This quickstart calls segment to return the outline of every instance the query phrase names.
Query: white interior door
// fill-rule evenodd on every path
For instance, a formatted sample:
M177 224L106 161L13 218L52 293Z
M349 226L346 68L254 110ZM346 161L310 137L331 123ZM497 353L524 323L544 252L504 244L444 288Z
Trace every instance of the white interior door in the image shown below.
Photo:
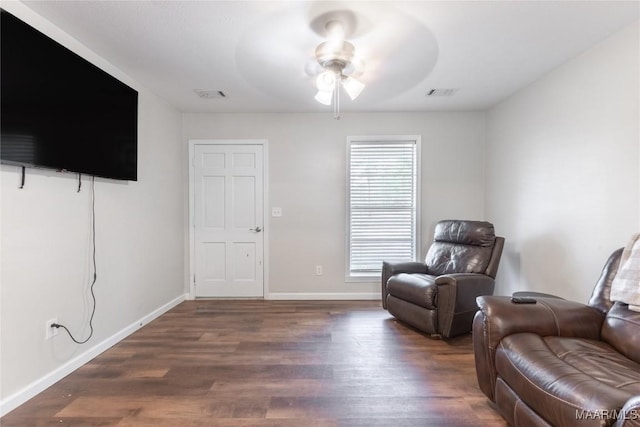
M193 148L193 201L194 279L195 297L263 297L263 275L264 233L263 214L264 206L263 169L263 146L239 144L222 145L214 144L195 144Z

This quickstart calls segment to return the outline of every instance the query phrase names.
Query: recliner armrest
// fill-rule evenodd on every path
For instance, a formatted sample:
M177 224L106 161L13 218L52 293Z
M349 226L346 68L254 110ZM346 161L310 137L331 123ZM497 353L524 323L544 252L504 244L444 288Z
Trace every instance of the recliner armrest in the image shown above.
M597 309L574 301L552 298L537 298L537 304L514 304L508 296L479 296L476 301L480 309L476 314L473 323L473 345L478 383L481 389L491 400L495 402L494 393L497 374L495 367L495 352L501 340L508 335L525 332L533 333L542 336L558 336L577 337L598 340L605 315Z
M475 313L478 309L475 298L482 295L492 295L496 281L491 277L483 274L465 273L455 273L436 277L435 282L438 287L437 295L438 313L438 333L446 339L469 331Z
M381 280L381 284L382 304L384 309L386 309L386 298L388 293L386 287L387 282L392 275L402 273L427 273L427 265L421 262L393 262L383 261Z

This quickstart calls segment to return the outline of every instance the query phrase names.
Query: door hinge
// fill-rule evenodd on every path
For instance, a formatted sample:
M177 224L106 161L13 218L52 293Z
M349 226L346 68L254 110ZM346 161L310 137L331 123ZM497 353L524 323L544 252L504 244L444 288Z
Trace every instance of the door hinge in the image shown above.
M195 286L196 282L196 276L194 273L193 279L193 283Z

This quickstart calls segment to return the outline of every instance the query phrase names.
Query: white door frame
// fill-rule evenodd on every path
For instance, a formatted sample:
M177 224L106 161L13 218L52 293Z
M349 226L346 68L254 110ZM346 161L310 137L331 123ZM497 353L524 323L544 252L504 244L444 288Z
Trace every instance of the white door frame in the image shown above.
M195 145L261 145L263 149L263 223L264 224L263 231L263 296L265 299L269 292L268 274L269 262L268 243L269 239L270 225L268 221L269 215L267 214L268 198L268 163L268 139L190 139L188 146L189 151L188 158L189 182L189 260L189 296L188 298L192 300L196 298L195 283L195 226L194 221L195 209L194 186L194 167Z

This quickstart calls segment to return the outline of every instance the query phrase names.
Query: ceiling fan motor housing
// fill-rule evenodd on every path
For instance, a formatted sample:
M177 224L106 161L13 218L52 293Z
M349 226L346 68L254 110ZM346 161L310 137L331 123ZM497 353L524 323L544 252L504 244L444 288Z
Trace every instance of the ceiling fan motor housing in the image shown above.
M350 42L346 41L334 42L336 41L326 41L317 46L315 53L316 58L319 64L325 68L333 71L339 74L350 64L354 56L355 47Z

